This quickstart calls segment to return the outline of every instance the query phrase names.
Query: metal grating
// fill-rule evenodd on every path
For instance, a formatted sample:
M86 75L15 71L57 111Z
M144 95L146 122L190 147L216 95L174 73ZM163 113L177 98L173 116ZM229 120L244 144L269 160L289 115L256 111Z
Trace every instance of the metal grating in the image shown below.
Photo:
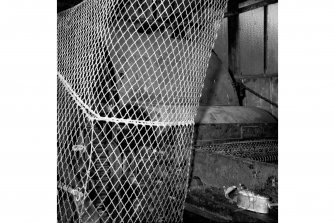
M247 141L241 141L227 142L223 143L198 146L194 147L197 149L208 151L236 157L250 159L263 162L274 163L278 162L278 140L249 140Z

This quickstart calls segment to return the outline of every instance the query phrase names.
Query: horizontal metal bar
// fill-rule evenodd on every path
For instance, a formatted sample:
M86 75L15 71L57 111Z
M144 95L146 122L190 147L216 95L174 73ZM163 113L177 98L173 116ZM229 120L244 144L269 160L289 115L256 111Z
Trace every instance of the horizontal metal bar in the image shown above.
M233 16L249 11L262 7L272 4L278 3L278 0L266 0L253 4L240 8L236 11L232 12L226 12L224 16L224 18L230 17Z
M278 73L272 73L268 74L255 74L241 75L237 75L233 77L236 79L252 79L267 78L278 78Z

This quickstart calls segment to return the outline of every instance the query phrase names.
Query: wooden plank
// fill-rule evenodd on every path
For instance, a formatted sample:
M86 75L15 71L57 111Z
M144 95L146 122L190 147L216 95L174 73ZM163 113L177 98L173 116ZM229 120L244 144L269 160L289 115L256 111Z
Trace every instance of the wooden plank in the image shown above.
M278 71L278 4L276 4L268 6L267 27L267 73L277 73Z
M249 11L239 15L239 44L240 50L239 54L240 58L240 69L238 75L249 74L253 74L264 73L264 20L264 12L263 8L259 8L252 11ZM247 92L245 92L245 97L243 100L243 105L248 106L258 106L255 104L256 100ZM249 85L250 89L254 89L254 87Z
M278 73L278 4L273 4L268 6L267 27L267 41L266 45L267 51L266 57L267 67L266 73ZM278 104L278 74L277 77L275 77L271 78L270 85L270 100ZM274 116L278 117L278 110L275 106L271 106L271 112Z
M240 74L255 74L264 72L264 12L263 7L255 10L244 13L239 15L239 25L240 29L239 33L240 57Z

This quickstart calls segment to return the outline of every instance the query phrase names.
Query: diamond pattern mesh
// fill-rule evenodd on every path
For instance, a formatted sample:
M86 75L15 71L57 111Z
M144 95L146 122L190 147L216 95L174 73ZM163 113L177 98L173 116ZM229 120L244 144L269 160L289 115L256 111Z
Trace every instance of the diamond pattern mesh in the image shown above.
M113 222L181 222L186 194L194 120L212 47L216 38L216 33L223 18L223 11L226 6L226 0L210 0L206 1L192 0L135 0L131 1L111 0L86 0L75 7L58 14L58 84L57 177L58 184L57 203L57 214L58 222L94 222L98 223Z
M237 157L250 159L263 162L275 163L278 162L278 140L274 139L266 139L264 140L253 140L237 141L214 144L202 146L195 146L195 149L200 150L219 153L225 155Z

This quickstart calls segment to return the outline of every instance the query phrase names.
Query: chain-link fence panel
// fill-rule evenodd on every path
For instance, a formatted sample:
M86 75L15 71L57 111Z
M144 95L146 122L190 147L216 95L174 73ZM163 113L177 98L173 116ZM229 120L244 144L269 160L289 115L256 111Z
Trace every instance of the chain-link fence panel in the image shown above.
M74 7L58 14L57 28L58 32L58 120L57 143L58 157L57 176L58 186L57 203L58 209L57 214L58 222L93 222L97 223L114 222L181 222L187 187L194 120L210 55L216 38L216 33L223 18L223 12L226 6L226 0L127 0L87 0Z

